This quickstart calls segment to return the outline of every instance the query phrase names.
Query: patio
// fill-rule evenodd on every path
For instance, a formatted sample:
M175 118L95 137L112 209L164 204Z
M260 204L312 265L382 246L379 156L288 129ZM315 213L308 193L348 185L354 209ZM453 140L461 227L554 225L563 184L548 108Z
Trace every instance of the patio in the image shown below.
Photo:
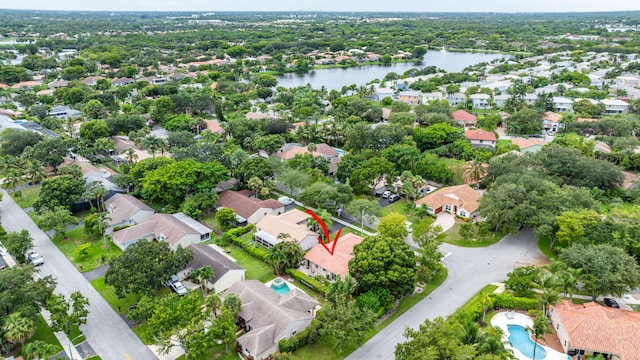
M517 325L527 328L533 327L533 320L527 315L513 311L498 312L492 319L491 324L492 326L500 328L503 332L503 336L502 341L505 346L505 348L511 350L517 359L524 360L531 360L531 358L525 355L518 350L511 346L511 344L508 338L509 336L508 325ZM546 352L546 357L542 358L537 357L538 360L568 360L568 355L558 351L548 346L538 343Z

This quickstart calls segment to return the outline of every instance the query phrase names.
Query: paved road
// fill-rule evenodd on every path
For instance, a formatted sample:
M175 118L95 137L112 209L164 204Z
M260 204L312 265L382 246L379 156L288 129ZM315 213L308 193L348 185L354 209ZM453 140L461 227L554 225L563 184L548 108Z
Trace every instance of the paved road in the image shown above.
M416 328L427 319L432 319L438 316L446 317L452 314L472 296L488 284L506 279L506 274L515 267L528 264L539 264L546 261L546 257L538 250L534 236L530 230L524 229L516 236L508 235L499 242L489 247L483 248L462 248L443 243L442 248L450 253L445 260L449 275L442 285L419 303L390 324L361 347L348 356L349 360L374 359L393 359L396 344L406 341L402 334L406 327Z
M79 291L90 300L90 309L87 324L81 328L91 346L103 360L154 360L158 358L139 339L130 329L127 325L82 275L75 268L63 254L56 247L45 233L39 229L29 216L19 207L6 191L2 190L2 199L0 206L2 224L7 233L24 229L28 230L34 239L35 248L45 258L45 264L39 267L42 276L51 275L57 279L57 284L56 292L68 296L75 291Z

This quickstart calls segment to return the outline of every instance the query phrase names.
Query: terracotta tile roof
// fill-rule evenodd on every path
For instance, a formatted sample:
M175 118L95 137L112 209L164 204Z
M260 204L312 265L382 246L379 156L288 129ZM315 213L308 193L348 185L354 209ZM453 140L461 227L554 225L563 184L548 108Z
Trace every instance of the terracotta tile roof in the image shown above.
M338 156L338 152L333 148L325 143L318 143L320 144L316 144L316 152L326 157L336 157Z
M219 122L216 120L205 120L206 125L208 130L215 134L220 133L224 130L223 129Z
M479 207L480 194L479 194L468 185L463 185L453 186L441 188L416 201L416 205L425 205L435 210L440 208L447 204L454 205L458 207L463 208L466 212L471 213L475 212Z
M10 87L6 84L2 83L0 83L0 88L7 89L5 88L9 88Z
M452 118L456 121L462 121L467 124L476 124L477 121L475 116L463 110L459 110L452 112Z
M543 117L543 120L558 123L562 118L562 116L558 114L551 111L546 111Z
M578 118L577 117L576 122L582 123L583 122L593 122L598 121L598 119L592 118Z
M284 145L276 154L277 157L283 160L289 160L293 158L297 155L303 155L309 153L308 147L290 143ZM326 157L336 157L339 155L337 151L330 146L324 143L316 144L316 151L311 153L313 157L317 157L321 156Z
M492 132L481 129L475 129L473 130L466 130L464 133L465 137L471 140L496 141L496 137L494 133Z
M24 87L29 87L29 88L38 86L42 85L42 83L35 81L24 81L26 82L21 82L17 83L10 87L13 89L20 89Z
M362 242L363 238L353 233L349 233L340 237L336 245L333 256L321 244L317 244L307 252L304 258L320 266L334 274L339 275L343 278L348 274L348 267L349 261L353 256L353 250L354 246ZM331 243L327 245L330 249L333 244Z
M585 349L612 354L618 354L622 360L631 360L640 359L640 313L620 309L605 307L592 302L581 305L571 303L567 299L550 308L556 312L568 334L570 341L570 347L578 349Z
M285 205L276 200L272 199L261 200L255 197L249 197L254 195L254 193L248 190L237 191L227 190L221 193L218 202L219 206L233 209L237 215L247 219L261 208L275 209L283 207Z
M104 203L109 215L110 220L106 221L111 225L114 224L118 224L125 220L129 220L133 216L140 211L148 211L154 213L153 209L138 199L128 194L115 194Z
M511 140L513 144L518 146L521 149L525 149L532 146L538 145L543 146L547 144L548 143L544 141L537 138L512 138Z

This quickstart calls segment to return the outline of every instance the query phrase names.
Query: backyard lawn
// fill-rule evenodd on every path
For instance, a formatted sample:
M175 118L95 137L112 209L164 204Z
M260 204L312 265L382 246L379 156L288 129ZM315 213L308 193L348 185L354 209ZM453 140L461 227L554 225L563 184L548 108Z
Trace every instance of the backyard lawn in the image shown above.
M21 208L27 208L32 206L34 202L38 199L40 191L40 185L24 189L20 192L12 192L11 195L12 197Z
M64 239L60 236L55 236L53 242L74 265L82 272L87 272L108 263L109 258L120 255L122 252L117 246L110 241L107 241L107 247L103 249L103 244L102 239L97 238L91 241L91 236L84 233L84 228L80 227L75 229L68 231ZM86 243L90 244L85 254L74 254L78 246Z
M137 295L131 294L128 295L123 298L120 298L116 295L114 287L109 285L105 284L104 277L100 277L91 281L91 284L110 305L115 311L122 315L127 313L130 306L136 304L139 298Z
M238 264L246 269L245 278L248 280L256 279L264 283L275 278L275 276L271 267L263 262L253 257L235 245L232 244L224 247L228 254L236 260Z
M36 331L31 339L25 342L25 345L31 342L38 340L43 341L56 347L55 354L63 350L63 348L51 329L46 322L43 317L39 313L37 324Z
M493 244L501 240L506 234L506 232L490 232L485 235L481 235L478 230L477 226L473 225L473 234L471 238L462 238L459 233L462 223L456 221L453 227L446 231L445 230L446 237L444 241L453 245L464 247L485 247Z

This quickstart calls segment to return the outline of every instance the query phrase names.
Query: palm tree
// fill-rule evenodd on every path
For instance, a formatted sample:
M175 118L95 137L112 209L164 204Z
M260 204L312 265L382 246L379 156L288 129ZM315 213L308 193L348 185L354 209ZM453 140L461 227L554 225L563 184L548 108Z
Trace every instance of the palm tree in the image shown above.
M3 181L4 187L9 188L13 191L15 191L17 187L25 183L26 182L25 173L25 169L21 168L12 167L6 171L4 175L5 177Z
M126 148L122 153L129 164L133 164L139 157L138 155L133 148Z
M569 298L572 302L572 300L574 293L577 289L577 285L581 277L583 269L566 268L557 273L559 285L563 291L564 296Z
M209 266L204 266L191 272L190 277L195 280L199 284L200 284L203 291L203 297L208 293L209 288L207 287L207 283L212 283L215 278L215 273L213 269Z
M533 327L528 327L527 330L533 334L535 341L533 355L533 360L537 359L536 358L536 351L538 347L538 341L544 338L546 334L549 329L549 325L546 317L542 314L538 314L534 320Z
M557 283L556 279L553 274L547 271L542 271L538 277L535 282L535 286L538 290L537 295L542 305L542 315L545 316L547 315L547 306L556 303L559 299L558 293L556 289L557 287Z
M231 311L234 316L235 316L241 311L242 307L242 302L240 298L236 295L232 293L225 297L224 302L223 300L223 305L227 310Z
M481 323L484 327L486 324L486 315L487 311L493 304L493 298L490 293L484 293L482 299L482 309L483 307L482 321Z
M213 318L217 317L217 313L219 309L220 309L222 305L222 301L218 295L214 293L212 293L205 298L205 306L211 313Z
M44 165L40 161L36 160L27 161L26 172L26 178L30 181L33 186L46 178L46 173Z
M23 345L26 340L32 337L36 329L36 325L34 321L26 317L23 317L19 311L11 314L6 318L4 326L3 325L4 336L6 340L13 344L20 343Z
M467 168L467 172L469 177L469 180L473 183L477 183L486 175L487 171L487 169L484 164L476 159L469 164Z
M47 343L41 340L34 340L25 345L22 350L22 353L26 360L41 359L45 359L54 354L57 350L55 346Z
M152 157L155 157L155 153L160 150L163 146L163 140L159 138L154 135L150 135L145 137L141 140L141 147L151 152Z
M331 218L331 214L327 211L323 209L318 209L320 210L316 210L316 214L325 225L329 234L332 230L333 221ZM308 227L315 232L319 233L321 238L326 242L330 242L330 239L326 239L325 233L320 224L314 217L310 217L307 223Z

